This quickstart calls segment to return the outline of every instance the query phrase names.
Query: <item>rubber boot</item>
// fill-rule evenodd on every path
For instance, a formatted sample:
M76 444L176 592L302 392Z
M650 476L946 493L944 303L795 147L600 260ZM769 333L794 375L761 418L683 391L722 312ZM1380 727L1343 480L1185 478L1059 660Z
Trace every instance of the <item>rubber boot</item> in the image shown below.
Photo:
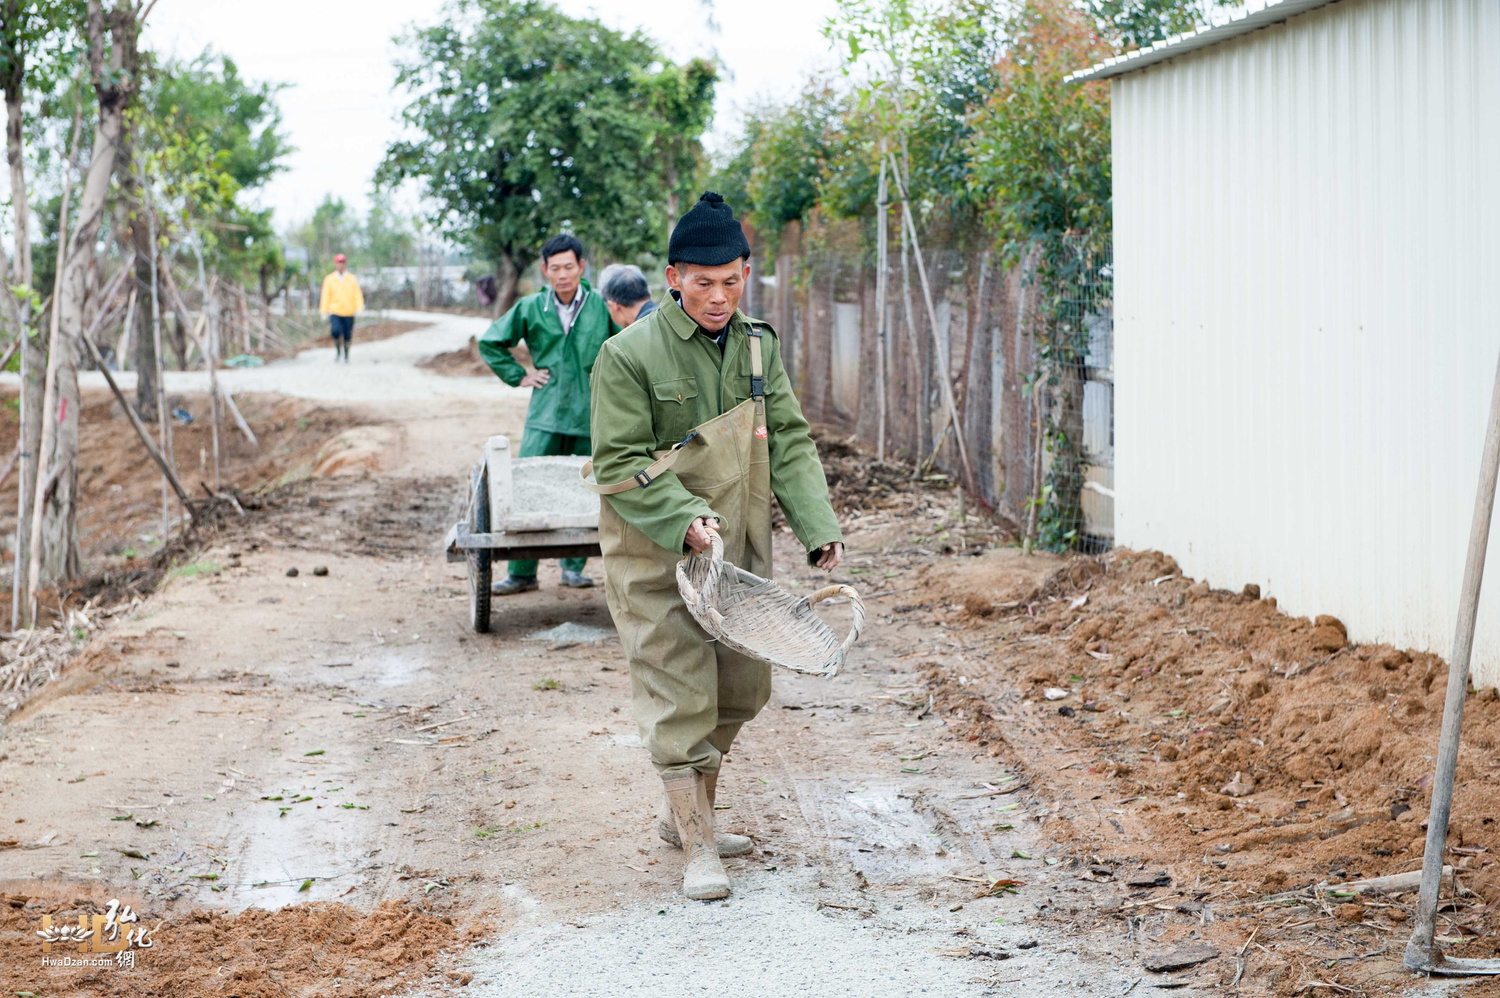
M753 849L753 841L747 836L716 830L715 840L719 857L734 857L748 854ZM671 845L681 848L681 840L674 823L669 801L664 801L661 817L658 824L658 834L661 839ZM710 808L715 804L718 773L703 775Z
M713 815L702 773L694 772L664 781L667 798L685 855L683 891L688 898L698 900L722 899L730 894L730 882L714 846Z

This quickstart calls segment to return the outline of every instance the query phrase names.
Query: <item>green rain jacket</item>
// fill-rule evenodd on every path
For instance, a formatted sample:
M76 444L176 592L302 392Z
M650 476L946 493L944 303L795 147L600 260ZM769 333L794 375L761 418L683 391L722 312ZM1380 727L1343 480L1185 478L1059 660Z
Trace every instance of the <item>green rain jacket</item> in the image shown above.
M550 380L545 386L532 389L526 422L526 427L558 434L588 437L590 416L590 375L602 344L613 334L613 324L602 297L584 279L577 293L585 295L571 329L565 336L550 287L522 299L487 329L478 343L480 355L495 374L512 387L518 386L527 372L510 354L508 350L524 340L537 368L550 371Z
M671 297L605 344L594 367L592 382L592 439L595 482L623 482L653 462L652 452L668 449L696 426L721 415L750 397L750 356L746 329L752 322L765 331L762 342L771 485L790 526L810 556L825 544L842 541L820 460L782 362L778 339L769 325L734 312L723 356L715 342L699 332L696 322ZM694 518L716 516L705 501L690 493L670 470L646 487L604 497L623 518L661 547L675 552L683 550L686 533Z

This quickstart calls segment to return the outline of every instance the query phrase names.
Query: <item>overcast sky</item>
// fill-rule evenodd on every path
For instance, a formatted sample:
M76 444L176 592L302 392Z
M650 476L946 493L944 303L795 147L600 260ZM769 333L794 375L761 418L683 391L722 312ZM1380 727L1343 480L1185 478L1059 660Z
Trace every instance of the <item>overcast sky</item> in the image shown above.
M404 99L393 88L393 37L410 24L435 22L442 0L268 0L159 0L146 27L146 44L161 53L189 58L209 46L232 57L249 80L289 83L280 98L287 133L297 150L289 159L289 170L272 181L261 196L263 205L275 208L278 226L307 217L326 192L332 192L365 211L373 173L396 129L395 116ZM722 147L737 125L739 111L762 95L783 98L793 95L811 72L836 66L820 29L834 9L834 0L759 0L706 6L699 0L559 0L559 6L572 15L590 14L619 29L644 28L675 61L717 52L731 77L720 84L710 146ZM720 25L717 34L709 30L706 14L711 10Z

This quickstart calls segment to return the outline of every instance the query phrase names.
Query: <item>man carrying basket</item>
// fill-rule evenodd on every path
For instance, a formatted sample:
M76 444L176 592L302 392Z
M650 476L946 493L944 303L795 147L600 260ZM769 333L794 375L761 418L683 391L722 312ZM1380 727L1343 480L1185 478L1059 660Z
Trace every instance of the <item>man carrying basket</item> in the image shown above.
M772 667L710 640L679 596L674 569L687 551L704 552L718 533L726 561L768 579L772 573L771 500L773 492L812 564L831 571L842 559L843 544L819 458L782 363L777 338L770 326L737 310L749 275L749 245L730 207L715 193L706 193L678 222L670 236L666 274L670 300L603 345L593 370L591 422L594 479L601 494L600 537L605 564L607 601L631 667L633 708L643 741L664 783L667 807L658 832L685 852L684 894L704 900L726 897L731 887L719 856L744 854L753 846L747 837L714 832L714 803L720 765L740 727L758 713L770 697Z

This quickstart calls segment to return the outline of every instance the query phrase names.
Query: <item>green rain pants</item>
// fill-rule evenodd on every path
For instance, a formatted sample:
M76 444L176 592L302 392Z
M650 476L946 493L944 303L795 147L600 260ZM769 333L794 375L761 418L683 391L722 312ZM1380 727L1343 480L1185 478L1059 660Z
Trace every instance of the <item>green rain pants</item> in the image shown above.
M591 452L590 437L569 435L534 429L528 426L524 430L518 458L549 456L588 456ZM538 562L534 560L508 562L509 576L521 578L535 578L538 570ZM566 558L559 561L563 570L582 572L586 566L587 558Z
M764 707L771 693L771 666L713 642L688 611L676 586L675 567L683 555L660 547L621 518L607 499L601 503L600 536L605 565L607 602L628 659L632 682L632 705L642 740L663 780L696 771L716 773L740 728ZM771 574L771 493L768 443L764 436L764 399L749 399L698 428L699 439L681 450L672 469L688 491L704 499L719 516L726 561L768 579Z

